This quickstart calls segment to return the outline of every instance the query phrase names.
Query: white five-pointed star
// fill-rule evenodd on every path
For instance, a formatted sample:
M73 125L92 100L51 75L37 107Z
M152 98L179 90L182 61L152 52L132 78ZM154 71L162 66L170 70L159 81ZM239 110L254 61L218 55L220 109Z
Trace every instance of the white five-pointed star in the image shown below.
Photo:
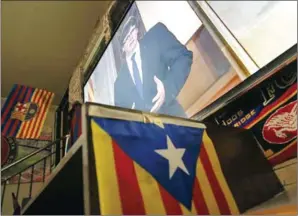
M186 149L184 148L175 148L170 138L167 135L167 149L163 149L155 150L156 154L157 153L168 160L169 162L169 178L171 179L178 167L184 171L185 173L189 175L189 173L182 159Z

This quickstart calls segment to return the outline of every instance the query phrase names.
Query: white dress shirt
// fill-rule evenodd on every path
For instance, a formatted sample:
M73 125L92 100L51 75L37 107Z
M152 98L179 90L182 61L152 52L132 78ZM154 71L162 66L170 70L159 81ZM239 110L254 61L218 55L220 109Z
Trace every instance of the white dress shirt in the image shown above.
M132 79L135 85L135 81L133 75L133 70L132 61L131 59L134 53L135 53L135 60L139 71L141 82L143 83L142 66L141 56L140 51L140 47L138 42L135 50L135 51L132 55L128 56L126 56L126 59L129 71Z

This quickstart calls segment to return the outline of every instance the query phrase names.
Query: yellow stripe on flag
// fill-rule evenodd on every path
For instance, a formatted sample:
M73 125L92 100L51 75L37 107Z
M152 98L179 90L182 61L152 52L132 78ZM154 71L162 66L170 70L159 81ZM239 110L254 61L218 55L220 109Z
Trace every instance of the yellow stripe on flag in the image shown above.
M41 131L43 127L42 126L44 123L46 119L49 108L52 102L53 97L53 93L50 92L49 91L45 97L45 99L41 105L40 112L40 113L37 120L36 121L37 124L33 131L34 138L38 138L40 135ZM38 126L39 125L41 126Z
M33 135L36 133L36 129L37 130L41 127L37 127L38 124L39 126L39 122L42 123L41 120L43 111L44 111L45 106L45 102L48 100L51 93L49 92L45 92L45 94L41 97L43 97L42 102L39 107L39 111L37 116L36 117L36 123L35 125L37 126L33 127L32 131L32 135Z
M28 132L26 138L31 139L29 138L34 138L33 135L33 131L36 127L37 119L39 118L40 114L41 107L44 101L45 95L46 97L47 92L43 90L41 90L41 96L40 94L38 98L37 96L36 104L38 105L38 109L37 114L33 117L31 121L32 121L31 125L29 127Z
M197 213L193 200L192 203L191 211L188 210L184 205L180 204L180 205L182 212L183 215L197 215Z
M208 209L209 214L216 215L220 215L219 207L218 207L214 194L212 190L204 168L201 161L201 158L199 157L196 171L199 184L202 191L203 196Z
M30 130L32 126L34 123L35 119L38 114L38 113L33 117L33 118L26 122L25 132L24 133L22 137L24 138L28 138L30 133ZM41 97L42 91L43 90L37 90L37 94L36 92L34 99L33 97L31 101L32 102L37 104L37 100ZM38 110L36 111L38 112Z
M203 138L204 147L205 147L208 157L209 158L214 171L215 175L218 180L219 184L223 191L225 197L227 201L231 214L239 214L239 210L234 199L229 187L223 174L222 171L218 158L216 151L213 144L211 140L208 136L206 132L207 131L204 131ZM202 186L205 187L204 183Z
M99 196L99 204L102 215L109 214L113 214L122 215L122 208L120 199L119 190L116 171L115 168L115 164L113 152L112 140L110 136L103 130L92 120L91 123L92 136L94 152L96 168L96 172L98 184Z
M146 214L153 214L166 215L166 213L161 196L159 189L158 183L156 181L150 174L139 165L135 162L134 161L134 165L136 173L144 203Z
M26 135L28 128L28 126L31 120L30 121L22 122L22 123L16 137L17 138L24 138L24 136L25 135ZM37 92L38 94L39 90L35 90L33 93L31 101L33 101L37 96ZM22 133L23 135L22 137L20 137ZM22 132L23 131L25 132Z

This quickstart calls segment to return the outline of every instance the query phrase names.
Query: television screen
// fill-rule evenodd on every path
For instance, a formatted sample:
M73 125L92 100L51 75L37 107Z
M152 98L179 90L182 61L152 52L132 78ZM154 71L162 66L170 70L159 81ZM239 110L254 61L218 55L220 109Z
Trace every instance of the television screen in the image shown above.
M238 68L233 67L229 59L223 51L226 47L220 47L202 23L187 1L136 1L130 8L114 36L93 71L89 79L84 86L84 102L92 102L133 109L187 118L191 117L242 81Z

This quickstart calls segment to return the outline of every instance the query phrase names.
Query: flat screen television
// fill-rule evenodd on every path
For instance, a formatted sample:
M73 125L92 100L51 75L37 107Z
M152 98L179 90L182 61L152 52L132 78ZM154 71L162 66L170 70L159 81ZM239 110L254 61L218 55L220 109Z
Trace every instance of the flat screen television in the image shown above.
M120 107L181 117L190 118L243 81L239 67L233 67L229 56L221 51L225 49L217 43L201 21L191 6L187 1L135 1L129 9L101 57L94 68L84 86L84 101L110 105Z

